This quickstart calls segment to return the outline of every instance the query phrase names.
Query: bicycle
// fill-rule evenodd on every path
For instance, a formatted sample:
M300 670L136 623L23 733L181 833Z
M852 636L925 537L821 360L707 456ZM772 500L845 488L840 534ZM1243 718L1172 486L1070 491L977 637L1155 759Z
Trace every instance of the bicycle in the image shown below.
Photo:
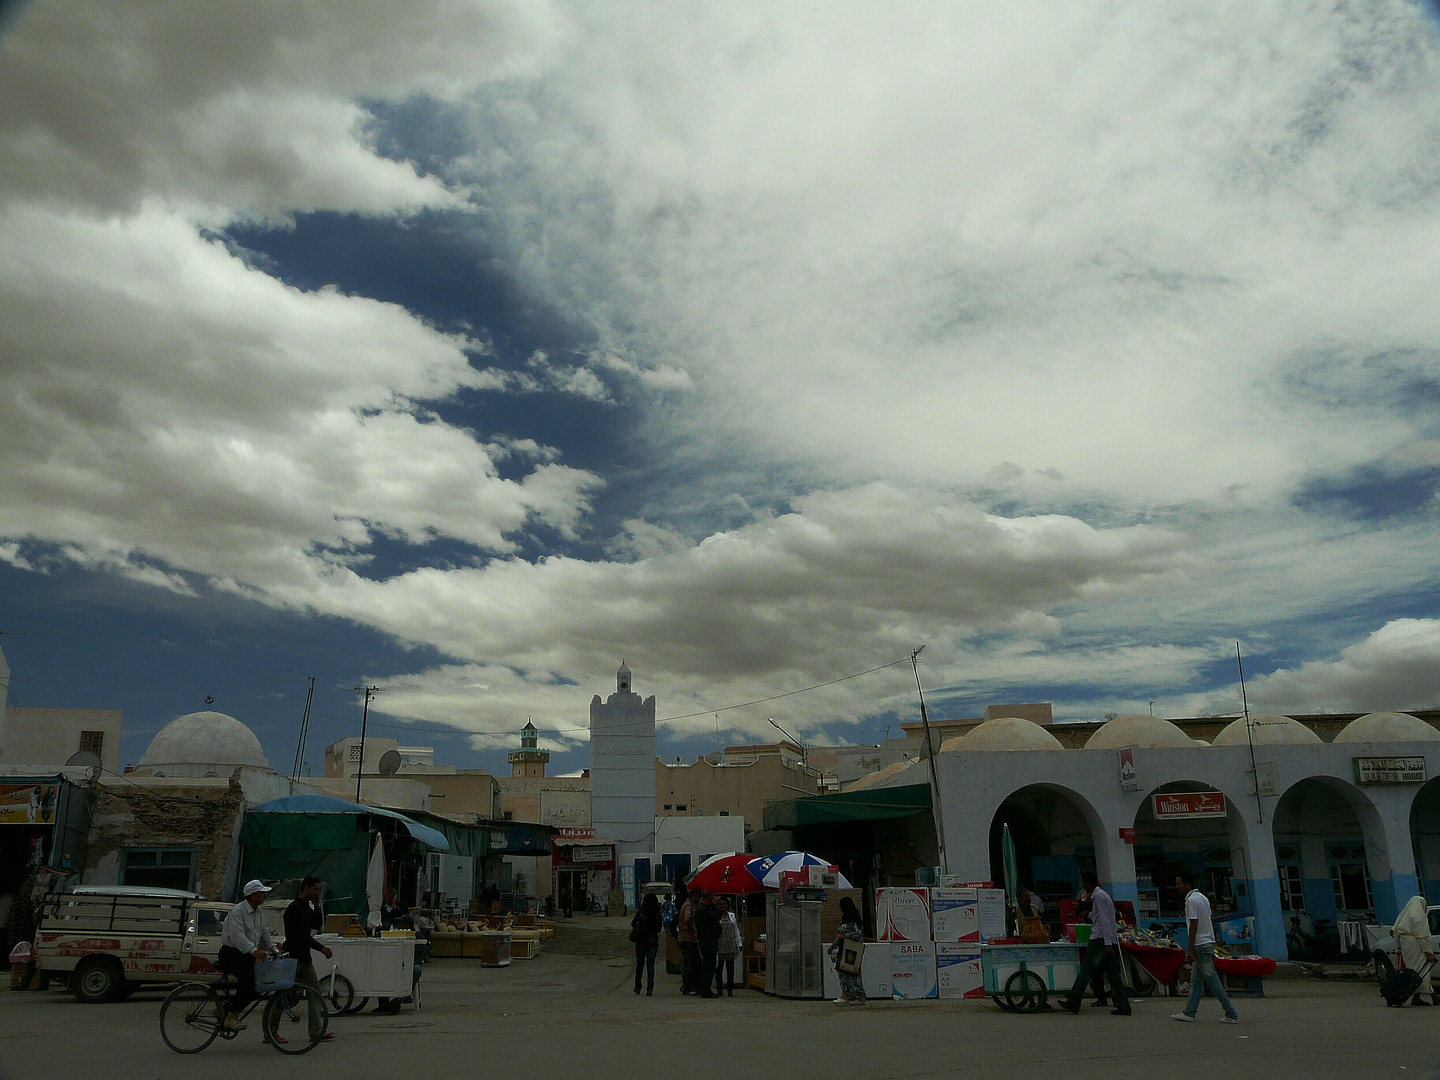
M161 1008L160 1023L162 1038L168 1047L177 1053L192 1054L204 1050L218 1037L231 1041L241 1032L224 1027L224 1019L230 1009L235 980L226 974L214 983L182 983L167 996ZM313 1048L322 1039L309 1037L309 1013L313 997L322 1017L321 1038L328 1027L329 1013L324 996L307 987L292 985L286 988L264 991L240 1014L241 1021L263 1003L261 1026L264 1039L284 1054L302 1054Z

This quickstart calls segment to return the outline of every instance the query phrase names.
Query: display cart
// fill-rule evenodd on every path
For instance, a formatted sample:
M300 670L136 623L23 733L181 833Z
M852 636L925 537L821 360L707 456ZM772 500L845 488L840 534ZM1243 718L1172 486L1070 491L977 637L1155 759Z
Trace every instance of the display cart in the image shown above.
M1006 944L982 945L980 949L984 990L1000 1007L1011 1011L1034 1012L1043 1009L1051 992L1066 992L1073 985L1081 967L1078 947L1068 943Z
M356 937L322 934L315 939L332 950L333 956L328 960L321 954L314 954L317 977L333 1013L346 1014L358 1012L372 996L399 999L412 997L416 1010L421 1008L420 987L413 980L418 941L412 937Z

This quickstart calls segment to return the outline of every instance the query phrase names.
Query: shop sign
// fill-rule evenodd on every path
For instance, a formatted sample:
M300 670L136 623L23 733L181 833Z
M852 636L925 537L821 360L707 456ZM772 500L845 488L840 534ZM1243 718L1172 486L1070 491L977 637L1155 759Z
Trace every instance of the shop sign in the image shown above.
M1353 759L1356 783L1373 784L1423 783L1427 780L1426 759L1422 756L1409 757L1370 757Z
M39 784L14 784L0 785L0 824L53 824L60 786L55 783Z
M612 849L608 846L577 846L572 849L571 862L576 863L602 863L609 862L613 859Z
M1138 841L1138 831L1133 827L1120 827L1118 831L1120 839L1127 845L1135 845Z
M1134 747L1125 747L1120 750L1120 767L1119 776L1121 790L1129 792L1138 791L1139 787L1134 758Z
M594 839L594 827L560 827L555 830L555 838L562 840L583 840Z
M1152 795L1153 812L1155 820L1177 820L1222 817L1226 815L1226 803L1224 795L1219 792L1178 792Z

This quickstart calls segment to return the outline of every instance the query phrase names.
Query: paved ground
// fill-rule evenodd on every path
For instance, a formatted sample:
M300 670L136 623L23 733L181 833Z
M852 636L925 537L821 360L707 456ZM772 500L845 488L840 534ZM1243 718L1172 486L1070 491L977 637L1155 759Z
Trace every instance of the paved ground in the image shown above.
M1180 1004L1172 999L1141 1000L1128 1020L1088 1007L1076 1018L1062 1012L1031 1016L1006 1015L987 1002L882 1003L864 1009L773 999L752 990L713 1002L679 997L677 977L661 977L654 998L634 997L624 921L575 919L539 958L502 969L481 969L477 961L439 960L426 967L424 1009L393 1017L364 1014L332 1020L337 1039L304 1056L284 1057L261 1042L257 1024L232 1043L217 1042L197 1057L176 1056L163 1045L158 1032L160 992L142 992L123 1003L84 1007L64 992L0 993L0 1079L127 1080L301 1076L321 1078L397 1077L413 1080L484 1076L636 1080L789 1076L807 1078L1047 1077L1162 1078L1353 1078L1429 1076L1440 1064L1440 1009L1385 1009L1373 985L1273 979L1265 1000L1237 999L1242 1025L1221 1026L1219 1006L1207 999L1199 1023L1184 1026L1168 1019Z

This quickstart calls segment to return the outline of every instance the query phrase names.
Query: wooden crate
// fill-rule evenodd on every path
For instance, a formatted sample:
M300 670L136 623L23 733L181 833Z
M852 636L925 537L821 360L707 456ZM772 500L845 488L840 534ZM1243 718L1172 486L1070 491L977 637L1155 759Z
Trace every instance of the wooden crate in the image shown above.
M528 959L535 958L540 952L540 937L537 931L518 931L511 934L511 956L517 959Z

